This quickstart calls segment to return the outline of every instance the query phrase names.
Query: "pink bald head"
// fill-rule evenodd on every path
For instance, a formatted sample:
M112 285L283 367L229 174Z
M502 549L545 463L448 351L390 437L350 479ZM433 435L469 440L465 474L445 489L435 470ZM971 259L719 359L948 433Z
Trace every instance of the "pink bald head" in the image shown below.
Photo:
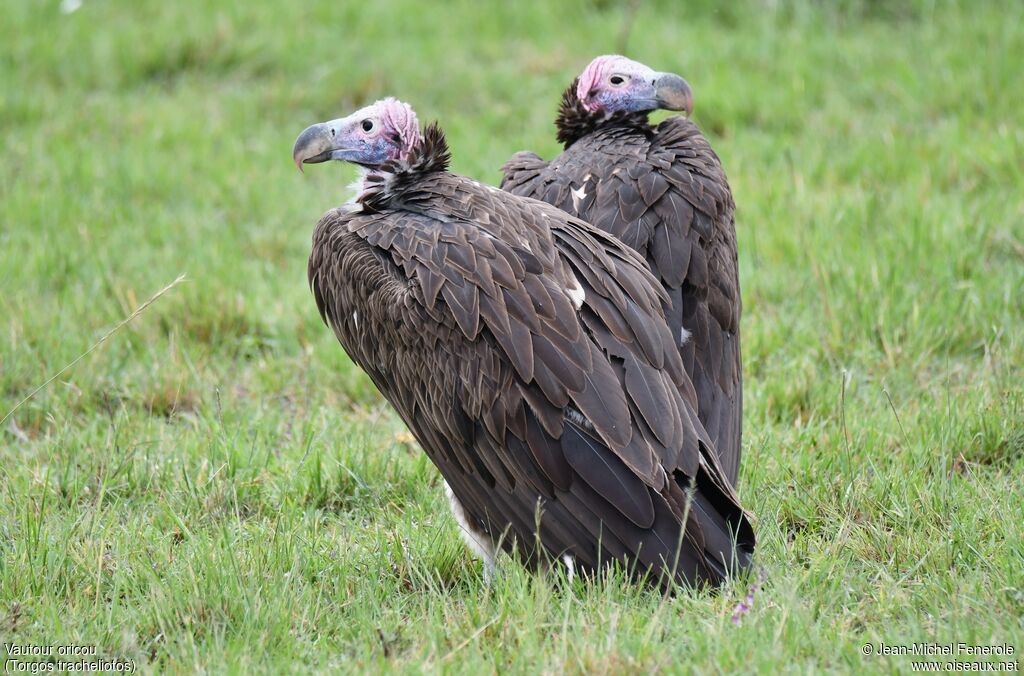
M346 117L310 126L300 134L293 148L293 159L298 166L334 160L347 161L367 167L377 167L394 160L404 160L423 140L416 114L409 105L393 98L385 98L359 110Z
M606 112L642 112L659 109L692 111L692 94L684 80L674 74L658 72L643 64L619 55L604 55L596 58L586 67L578 79L576 94L583 107L591 113Z
M423 137L420 131L417 115L410 105L391 97L387 97L370 106L378 111L380 122L384 128L384 133L394 134L399 140L399 145L403 154L420 143Z
M596 88L601 80L609 75L611 70L620 62L630 62L625 57L617 55L606 55L597 57L591 61L580 76L577 87L577 95L581 101L586 101L587 96Z

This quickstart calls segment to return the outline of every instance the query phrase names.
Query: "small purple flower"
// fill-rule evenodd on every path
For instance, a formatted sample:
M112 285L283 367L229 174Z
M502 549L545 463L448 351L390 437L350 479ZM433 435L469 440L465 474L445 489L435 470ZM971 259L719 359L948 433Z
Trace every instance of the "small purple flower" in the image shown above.
M744 600L737 603L735 607L731 618L732 624L739 626L743 616L749 613L753 607L755 594L766 579L765 571L762 567L758 573L758 577L756 581L752 583Z

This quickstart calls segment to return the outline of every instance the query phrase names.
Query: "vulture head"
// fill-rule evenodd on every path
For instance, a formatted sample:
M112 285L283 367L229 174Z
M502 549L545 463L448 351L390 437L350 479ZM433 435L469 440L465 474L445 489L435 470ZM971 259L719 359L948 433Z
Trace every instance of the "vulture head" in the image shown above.
M575 93L583 107L591 113L643 112L657 110L684 111L689 115L693 110L693 97L691 88L683 78L674 74L655 71L645 65L618 55L608 55L595 58L586 68L577 80Z
M371 171L404 161L423 141L416 114L409 105L393 98L386 98L357 111L346 117L316 124L307 128L298 136L293 147L293 160L300 171L303 164L312 164L335 160L348 161Z

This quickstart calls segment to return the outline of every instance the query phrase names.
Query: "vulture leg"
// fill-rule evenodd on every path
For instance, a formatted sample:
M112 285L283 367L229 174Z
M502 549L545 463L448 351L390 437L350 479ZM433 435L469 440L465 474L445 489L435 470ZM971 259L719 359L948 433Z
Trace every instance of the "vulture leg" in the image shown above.
M460 535L470 549L483 563L483 576L485 584L489 585L492 581L495 573L496 549L489 536L474 525L467 515L466 511L461 503L457 498L446 480L444 485L449 504L455 519L459 527Z

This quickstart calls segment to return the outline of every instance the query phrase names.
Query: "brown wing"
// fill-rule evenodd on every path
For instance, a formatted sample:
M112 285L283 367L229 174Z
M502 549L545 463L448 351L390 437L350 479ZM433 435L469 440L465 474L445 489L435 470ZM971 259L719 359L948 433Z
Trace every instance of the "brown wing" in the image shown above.
M612 234L640 253L671 298L665 312L678 340L688 334L679 351L696 390L699 418L710 434L730 482L735 485L741 452L742 382L739 325L741 311L734 220L734 201L719 160L694 123L680 117L670 117L655 129L617 128L597 131L583 137L548 165L542 166L520 153L506 165L503 186L513 193L542 199Z
M518 195L517 190L520 186L528 185L534 181L549 164L535 153L527 151L521 151L513 155L501 168L503 176L500 188Z
M401 414L477 525L532 562L539 560L535 529L547 555L572 554L586 571L614 559L662 574L679 553L678 580L717 582L737 563L746 564L754 542L750 527L707 447L709 442L677 382L685 377L668 328L660 317L661 293L635 254L550 207L471 186L451 176L455 187L436 182L419 202L433 213L445 212L448 221L408 212L342 217L329 214L318 228L309 272L318 304L343 344ZM488 213L487 222L457 220L468 213ZM696 495L688 507L684 489L695 480ZM383 290L374 296L352 291L363 286ZM578 310L569 288L585 294Z

